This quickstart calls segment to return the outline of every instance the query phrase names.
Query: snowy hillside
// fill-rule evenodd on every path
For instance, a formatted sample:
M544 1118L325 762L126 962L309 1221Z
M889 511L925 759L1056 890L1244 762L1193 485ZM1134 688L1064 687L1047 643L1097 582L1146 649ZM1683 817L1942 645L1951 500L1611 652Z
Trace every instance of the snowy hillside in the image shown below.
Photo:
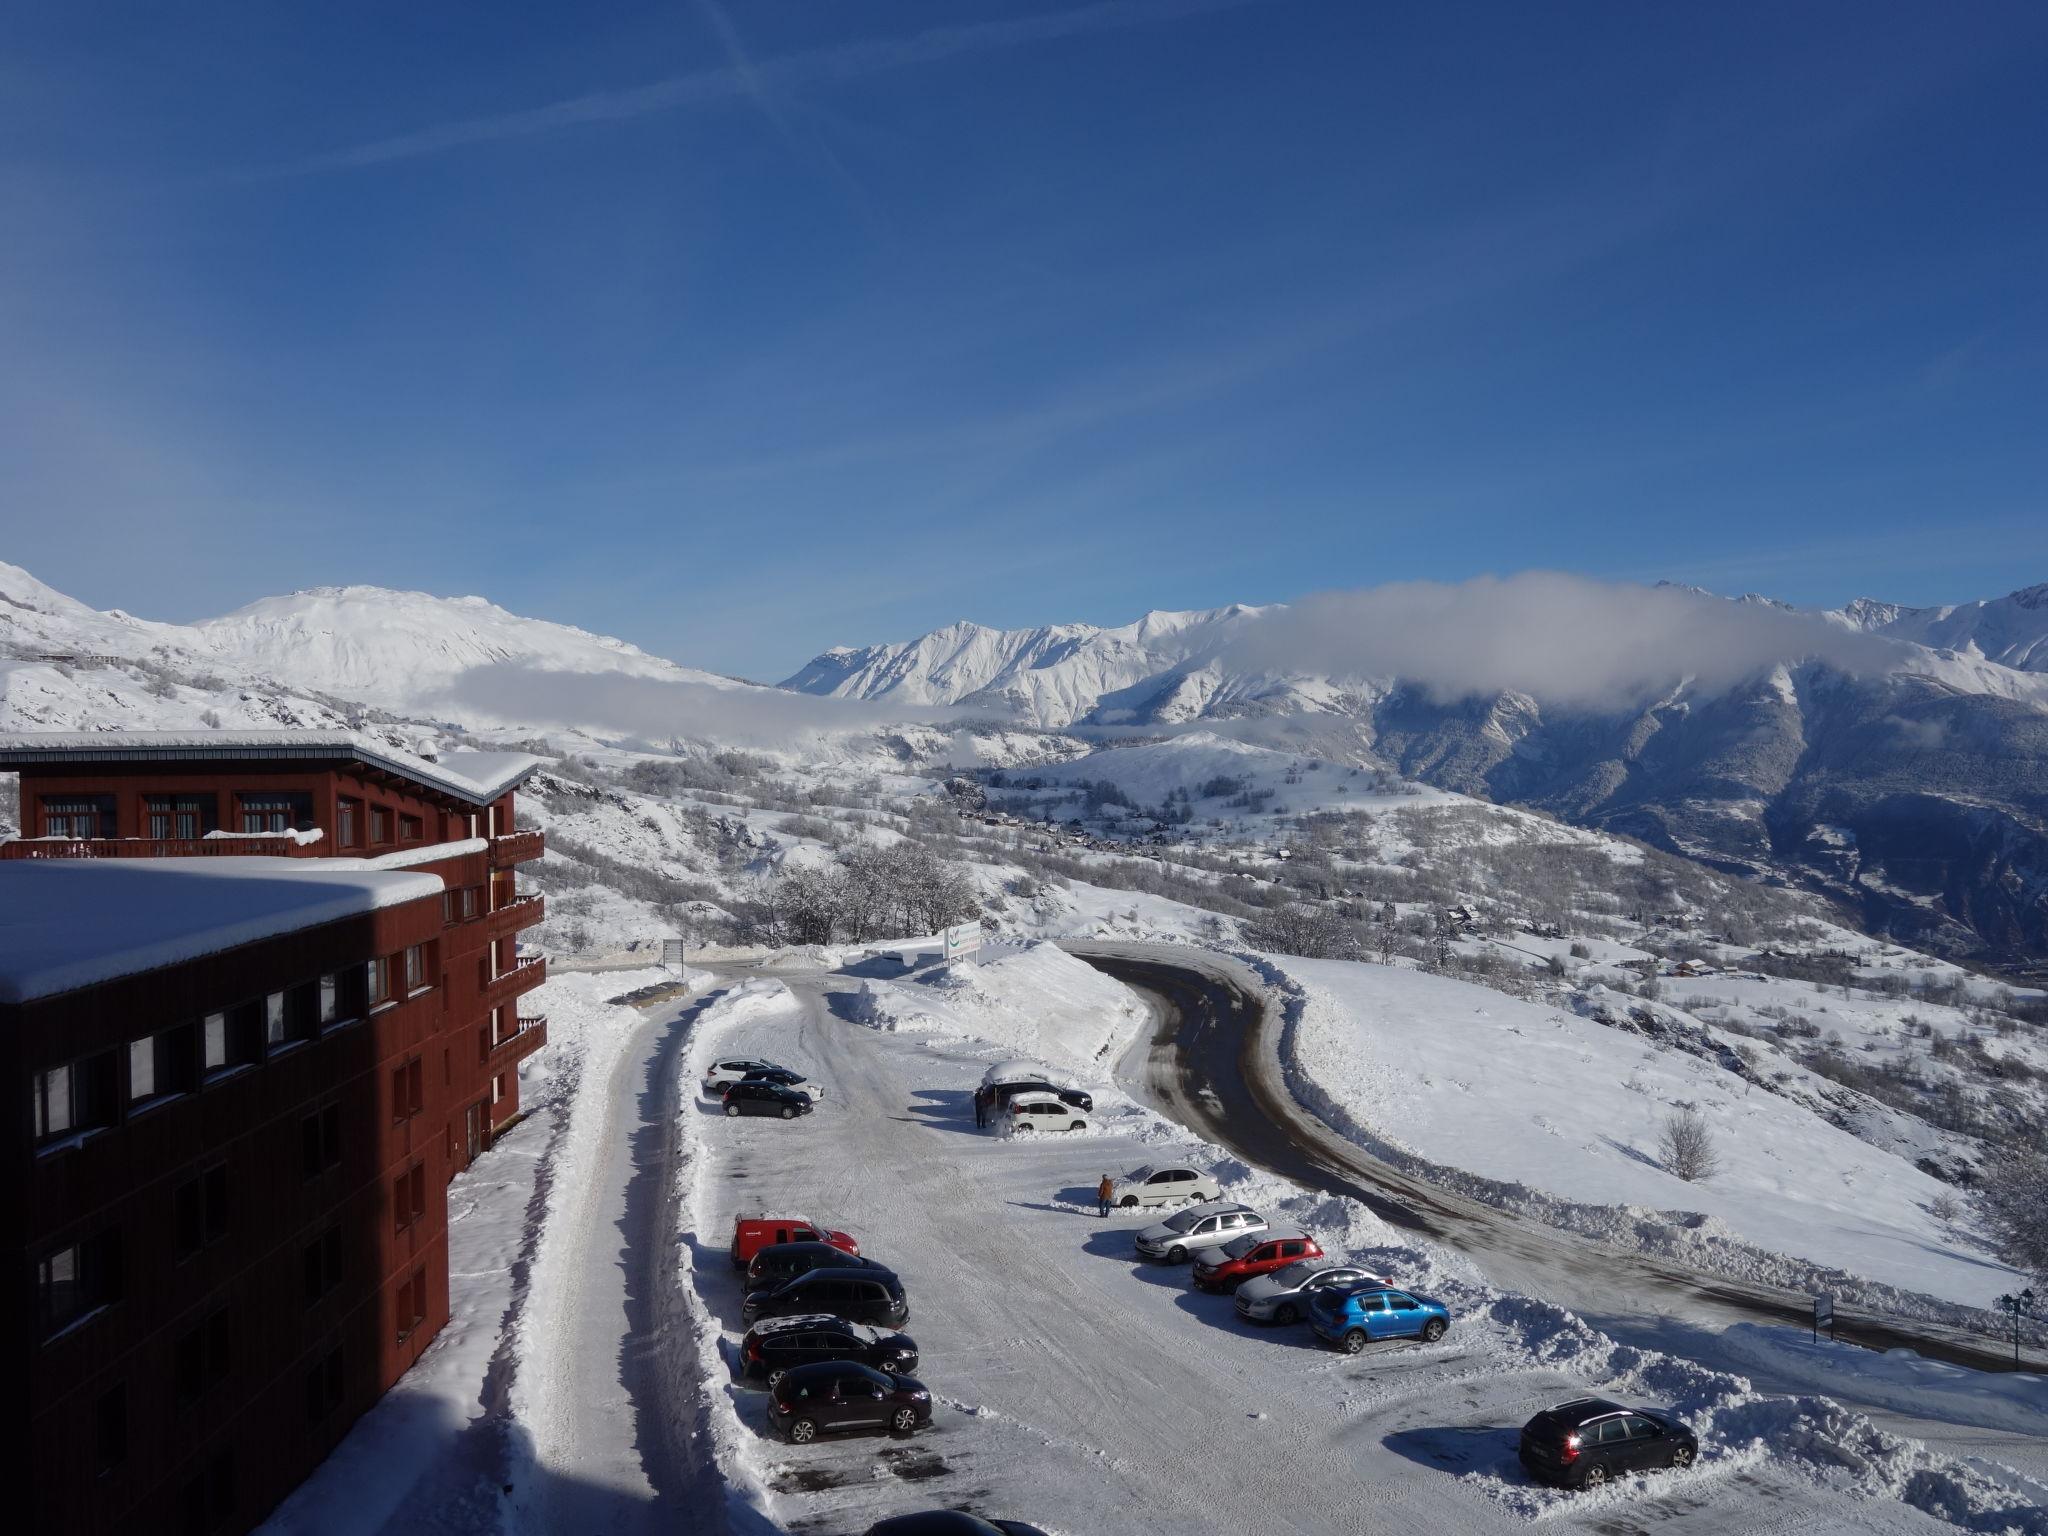
M1860 597L1827 616L1846 628L1889 636L1923 646L1960 652L2020 671L2048 672L2048 582L2012 592L2004 597L1956 605L1909 607Z

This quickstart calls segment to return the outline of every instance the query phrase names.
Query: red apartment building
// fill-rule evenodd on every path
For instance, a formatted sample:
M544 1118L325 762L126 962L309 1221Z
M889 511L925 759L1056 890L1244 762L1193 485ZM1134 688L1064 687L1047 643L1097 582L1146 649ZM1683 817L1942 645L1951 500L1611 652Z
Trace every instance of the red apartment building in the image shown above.
M304 1478L413 1362L449 1317L446 1184L520 1115L516 1064L545 1042L545 1019L521 1015L517 1001L545 978L545 960L518 955L517 935L542 917L541 898L516 891L515 867L543 852L539 832L514 830L513 793L538 764L525 754L452 754L427 763L342 731L0 736L0 768L19 772L22 838L0 845L0 1063L16 1103L0 1185L0 1240L9 1252L5 1320L9 1483L36 1534L247 1531Z

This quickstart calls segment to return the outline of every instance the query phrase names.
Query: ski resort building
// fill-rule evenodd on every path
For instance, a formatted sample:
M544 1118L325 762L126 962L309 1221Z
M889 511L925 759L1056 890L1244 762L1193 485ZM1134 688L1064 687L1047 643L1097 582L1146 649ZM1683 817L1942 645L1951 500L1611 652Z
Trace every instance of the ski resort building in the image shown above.
M517 1064L546 1041L544 1018L520 1013L520 999L545 978L545 959L520 954L517 935L542 917L542 899L516 889L516 867L542 854L541 834L514 828L514 791L538 764L523 754L452 754L430 764L343 731L0 736L0 769L19 772L22 838L0 845L0 1061L12 1093L0 1226L10 1265L5 1321L10 1477L37 1533L245 1532L301 1481L416 1359L448 1318L447 1183L520 1116Z

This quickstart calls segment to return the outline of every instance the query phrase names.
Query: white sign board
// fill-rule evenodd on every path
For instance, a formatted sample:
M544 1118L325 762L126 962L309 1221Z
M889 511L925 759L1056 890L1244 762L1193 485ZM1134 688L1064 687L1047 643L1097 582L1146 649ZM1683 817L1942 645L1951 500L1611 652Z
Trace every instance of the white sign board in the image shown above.
M1834 1319L1832 1297L1827 1295L1814 1295L1813 1300L1813 1327L1816 1338L1820 1329L1827 1328L1832 1333Z
M943 935L943 955L948 960L974 952L982 945L983 933L979 923L963 923L947 928Z
M680 938L663 938L662 943L662 951L661 964L665 967L683 968L685 964L686 950L686 941Z

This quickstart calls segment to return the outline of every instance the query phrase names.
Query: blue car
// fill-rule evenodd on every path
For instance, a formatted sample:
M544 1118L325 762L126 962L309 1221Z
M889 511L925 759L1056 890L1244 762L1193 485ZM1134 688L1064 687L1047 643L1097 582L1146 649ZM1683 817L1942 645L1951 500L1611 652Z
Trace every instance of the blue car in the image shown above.
M1449 1327L1448 1309L1439 1301L1382 1285L1370 1284L1346 1288L1330 1287L1311 1294L1309 1312L1315 1332L1325 1343L1355 1355L1370 1342L1398 1338L1417 1338L1430 1343L1442 1337Z

